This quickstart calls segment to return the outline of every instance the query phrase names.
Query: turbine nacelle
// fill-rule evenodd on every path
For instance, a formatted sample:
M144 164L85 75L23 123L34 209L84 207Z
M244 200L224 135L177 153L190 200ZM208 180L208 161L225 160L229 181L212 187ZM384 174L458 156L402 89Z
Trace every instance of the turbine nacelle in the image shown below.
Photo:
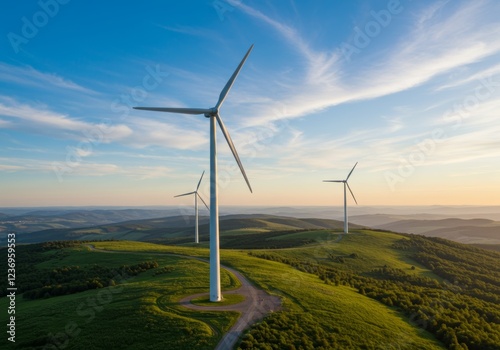
M253 193L251 186L230 135L225 126L219 113L219 110L231 88L240 71L247 59L253 48L253 44L252 44L236 69L221 91L215 107L209 108L194 108L160 107L132 107L135 109L162 112L195 115L203 115L207 118L215 117L220 128L237 163L251 193Z
M209 118L213 116L217 116L219 113L219 112L218 108L214 107L213 107L208 110L212 111L204 114L204 116L207 118Z

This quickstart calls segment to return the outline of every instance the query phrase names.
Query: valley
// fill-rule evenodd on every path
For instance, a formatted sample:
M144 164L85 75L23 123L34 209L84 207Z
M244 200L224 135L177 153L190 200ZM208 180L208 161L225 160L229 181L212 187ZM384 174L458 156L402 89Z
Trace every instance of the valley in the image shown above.
M405 349L442 349L446 348L495 349L500 342L500 317L498 313L500 270L500 254L445 240L352 227L352 233L346 235L341 232L342 223L332 220L287 218L271 216L242 215L221 220L221 263L240 273L258 288L281 300L282 310L271 313L261 322L250 324L234 348L243 349L271 348L366 349L392 348ZM42 348L64 344L67 349L81 349L101 345L110 349L127 348L176 349L213 349L241 316L237 311L190 310L181 304L183 298L208 291L208 263L191 257L208 259L209 253L206 243L192 244L192 226L177 227L162 236L150 221L156 240L145 242L121 240L81 240L18 246L20 264L18 275L19 295L17 303L18 337L15 348ZM223 295L240 287L240 282L230 270L221 269ZM110 227L137 230L137 220ZM170 236L179 240L176 245L162 241ZM0 308L6 307L7 298L1 297ZM158 225L166 224L158 218Z

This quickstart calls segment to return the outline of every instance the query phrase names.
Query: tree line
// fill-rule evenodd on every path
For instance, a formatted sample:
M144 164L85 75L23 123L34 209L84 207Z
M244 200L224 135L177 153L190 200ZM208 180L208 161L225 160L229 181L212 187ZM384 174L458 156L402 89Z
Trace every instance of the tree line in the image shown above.
M395 307L407 315L410 322L432 333L450 349L489 350L498 350L500 346L500 254L436 238L412 235L408 235L394 244L394 248L409 251L412 258L430 269L443 280L433 279L388 266L381 267L363 274L343 270L315 261L286 257L277 252L248 253L257 257L287 264L301 271L316 275L327 284L350 286L357 289L359 293L379 301L390 307ZM259 329L255 328L250 333L255 340ZM247 343L241 345L242 350ZM338 258L338 264L343 262Z
M58 241L37 244L18 246L16 252L18 264L16 278L17 292L23 295L23 298L30 300L45 298L77 293L92 289L96 289L115 285L117 277L121 280L137 275L148 270L157 268L159 264L155 261L146 261L131 265L123 265L112 268L95 264L87 267L81 267L77 265L63 267L52 269L41 269L37 265L50 259L62 259L69 253L63 249L82 245L83 241ZM0 280L2 297L6 295L6 285L7 277ZM167 267L157 273L166 273L171 271L171 267ZM52 251L51 255L45 253Z

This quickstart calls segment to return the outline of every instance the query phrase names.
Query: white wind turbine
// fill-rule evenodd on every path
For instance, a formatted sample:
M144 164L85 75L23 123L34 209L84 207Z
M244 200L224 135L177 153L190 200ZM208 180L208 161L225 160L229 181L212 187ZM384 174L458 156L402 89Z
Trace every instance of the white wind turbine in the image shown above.
M184 114L203 115L210 119L210 291L209 293L210 301L216 302L222 300L220 281L220 263L219 240L218 194L216 131L216 122L218 123L245 180L252 193L252 189L232 140L220 116L219 110L232 86L241 69L253 48L253 44L251 46L234 72L220 93L219 98L215 106L211 108L180 108L158 107L134 107L135 109Z
M203 199L198 192L203 176L205 171L203 171L195 191L178 195L177 195L173 197L178 197L190 195L194 195L195 199L195 243L199 243L199 234L198 215L198 198L202 201L206 208L209 210L209 208Z
M354 170L354 169L358 163L357 161L356 163L350 172L345 180L325 180L322 182L334 182L343 183L344 185L344 233L348 234L348 217L347 202L346 187L350 192L352 196L356 203L357 205L357 201L348 183L348 180Z

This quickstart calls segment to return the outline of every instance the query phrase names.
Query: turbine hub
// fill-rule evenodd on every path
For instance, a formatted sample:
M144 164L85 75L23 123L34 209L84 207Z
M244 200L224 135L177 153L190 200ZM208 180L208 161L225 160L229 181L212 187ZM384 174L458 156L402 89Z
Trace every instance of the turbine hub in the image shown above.
M210 113L206 113L203 115L207 118L211 118L209 117L214 116L218 114L218 111L216 107L214 107L210 108L211 112Z

